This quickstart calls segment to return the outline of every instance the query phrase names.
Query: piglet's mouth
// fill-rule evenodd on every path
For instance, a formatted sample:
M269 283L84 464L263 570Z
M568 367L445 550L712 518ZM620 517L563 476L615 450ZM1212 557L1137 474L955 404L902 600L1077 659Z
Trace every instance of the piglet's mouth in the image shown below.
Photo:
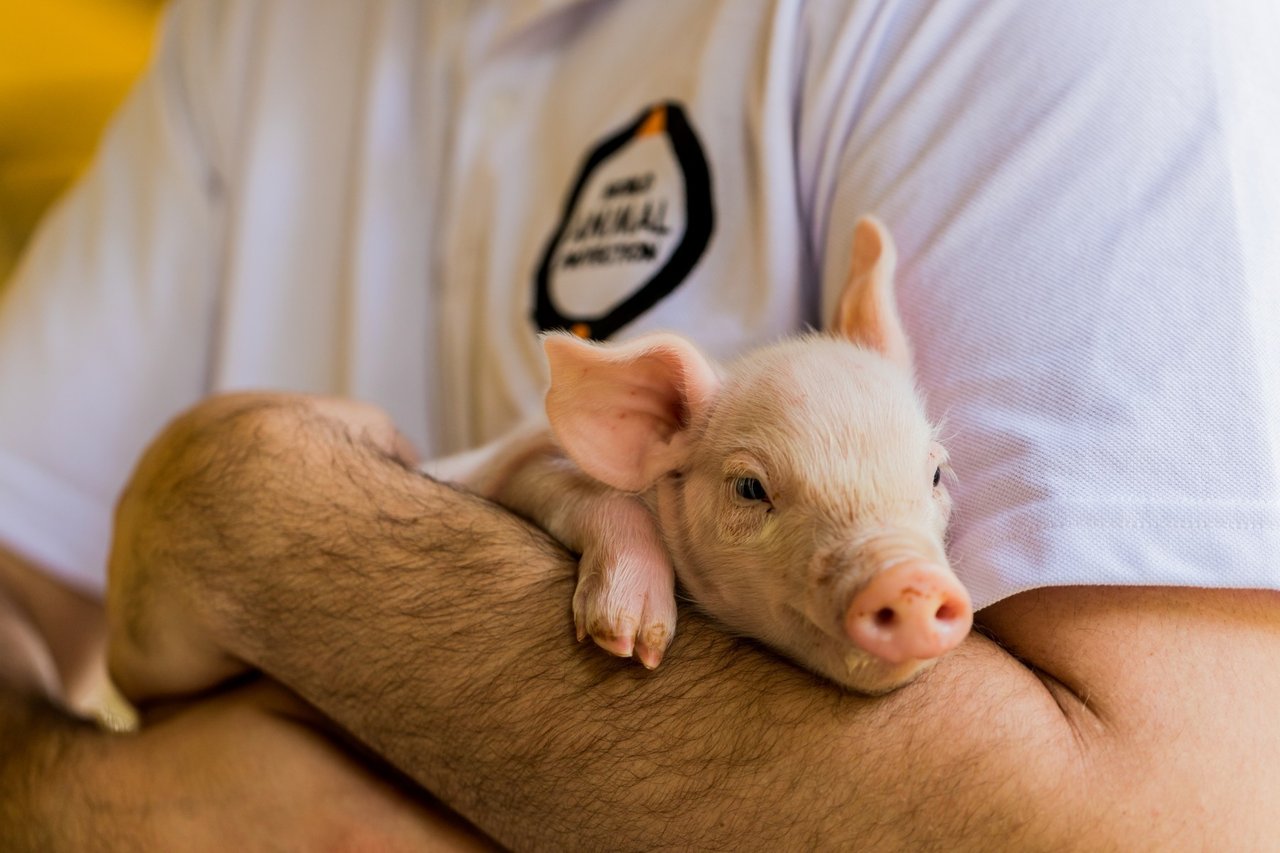
M821 675L850 692L870 696L887 694L910 683L936 663L936 659L914 659L893 663L870 654L854 645L837 627L835 620L817 620L800 608L788 606L786 610L786 634L801 640L795 644L779 643L780 648L802 666Z
M875 657L859 649L853 649L847 653L844 660L848 670L846 678L838 679L852 690L868 695L884 695L910 683L929 669L937 662L937 658L922 660L913 659L897 663L891 663Z

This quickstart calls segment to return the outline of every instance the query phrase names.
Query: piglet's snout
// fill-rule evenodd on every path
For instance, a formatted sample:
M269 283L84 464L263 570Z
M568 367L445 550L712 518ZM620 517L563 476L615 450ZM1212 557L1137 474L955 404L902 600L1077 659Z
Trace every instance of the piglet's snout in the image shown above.
M972 607L967 591L945 566L923 560L911 560L878 572L852 600L845 615L844 628L851 641L868 653L893 664L913 660L930 660L941 656L959 644L967 634L972 624Z

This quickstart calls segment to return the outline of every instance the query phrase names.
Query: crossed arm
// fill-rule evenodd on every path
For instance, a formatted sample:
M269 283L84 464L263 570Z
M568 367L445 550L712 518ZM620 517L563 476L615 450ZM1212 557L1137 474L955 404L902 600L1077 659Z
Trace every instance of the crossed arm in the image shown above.
M1050 590L1022 595L982 614L984 630L917 684L877 701L848 696L689 614L663 667L651 674L574 644L568 607L574 564L553 542L489 504L414 474L396 460L388 424L334 415L297 398L285 401L221 400L198 409L161 437L121 506L116 563L116 670L136 696L198 689L251 664L276 676L496 837L516 847L766 847L787 846L1092 848L1263 847L1276 833L1280 747L1272 712L1280 692L1272 662L1280 645L1276 594L1183 590ZM264 685L206 701L126 742L95 735L12 693L0 693L6 803L60 815L64 841L102 841L105 828L138 843L188 837L197 822L174 792L206 798L255 785L256 813L223 825L255 836L309 827L316 842L372 816L390 836L438 841L451 830L362 775L307 728L317 722L293 699ZM350 814L321 814L286 811L297 802L347 802ZM134 799L127 786L143 778L170 796ZM188 790L190 767L224 769ZM61 671L76 650L54 650ZM76 824L77 808L99 821Z
M1280 597L1272 593L1150 589L1054 589L1021 595L982 613L983 630L916 684L872 701L844 694L689 614L660 670L651 674L575 644L570 613L573 560L542 534L488 503L412 472L369 424L345 425L301 399L229 398L206 404L174 425L149 452L120 508L112 570L113 670L135 696L195 689L249 666L274 676L500 841L512 846L612 848L788 846L991 848L1147 847L1263 844L1280 826L1269 805L1280 801L1280 742L1270 711L1280 699L1280 677L1269 663L1280 650Z

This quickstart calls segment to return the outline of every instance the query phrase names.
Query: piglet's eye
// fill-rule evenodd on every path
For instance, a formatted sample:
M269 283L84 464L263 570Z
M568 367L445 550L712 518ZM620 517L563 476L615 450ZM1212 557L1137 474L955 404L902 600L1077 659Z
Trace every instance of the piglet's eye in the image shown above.
M769 502L769 498L761 482L757 478L742 477L735 480L735 491L739 497L749 501Z
M940 467L935 469L932 483L935 488L939 485L941 475L940 472Z

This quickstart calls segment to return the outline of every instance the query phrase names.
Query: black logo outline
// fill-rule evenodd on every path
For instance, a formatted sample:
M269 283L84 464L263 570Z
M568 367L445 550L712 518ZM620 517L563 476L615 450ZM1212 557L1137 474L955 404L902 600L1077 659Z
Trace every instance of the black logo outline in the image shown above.
M535 277L535 305L532 319L538 331L567 330L587 339L605 340L650 309L684 282L706 250L715 227L710 169L701 145L681 106L677 102L668 101L647 106L633 122L600 143L586 158L563 207L558 227L549 240ZM665 264L642 285L623 300L596 316L562 314L550 294L550 278L552 263L583 192L594 170L634 139L658 111L664 113L663 129L673 149L684 180L686 218L685 233Z

